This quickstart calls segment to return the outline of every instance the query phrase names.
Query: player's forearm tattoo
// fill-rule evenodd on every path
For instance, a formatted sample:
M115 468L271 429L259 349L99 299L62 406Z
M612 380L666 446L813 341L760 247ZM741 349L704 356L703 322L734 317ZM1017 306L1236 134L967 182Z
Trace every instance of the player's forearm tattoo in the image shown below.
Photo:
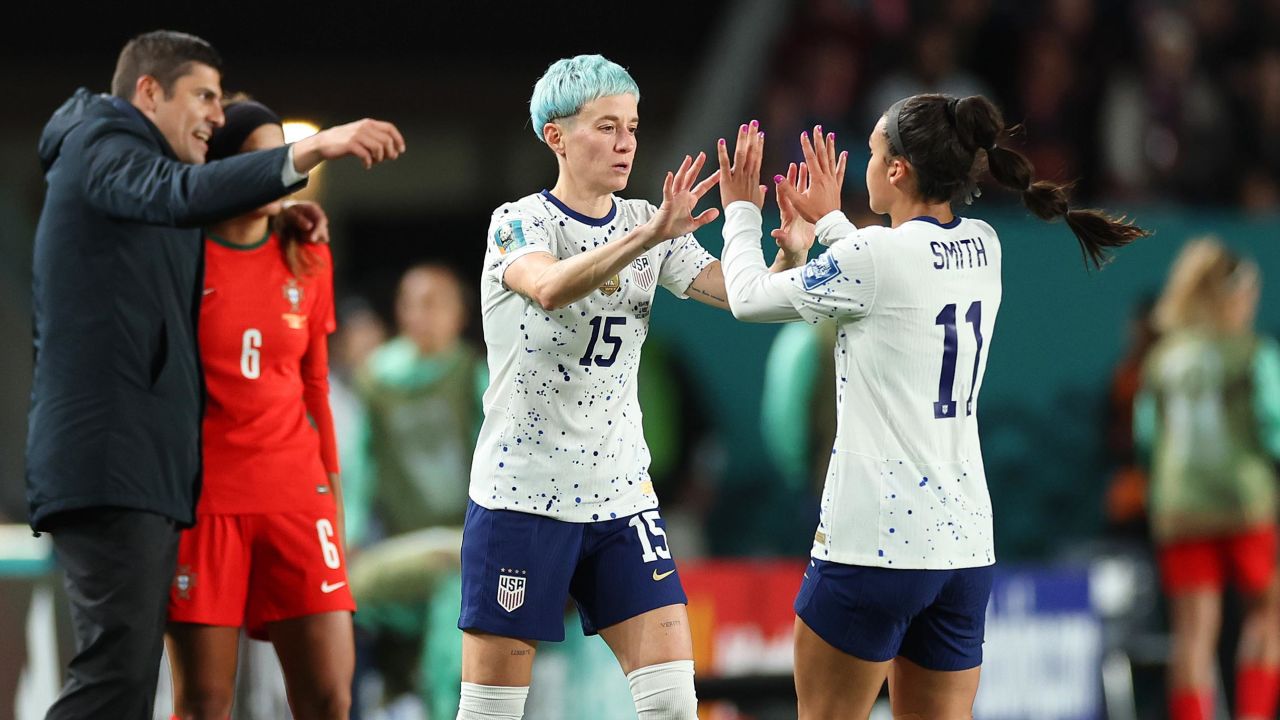
M720 302L727 302L727 299L698 288L691 288L692 292Z
M682 623L678 620L674 620L672 621L668 621L660 623L661 626L669 628L671 627L680 626Z
M527 649L517 649L511 651L511 655L516 656L523 656L531 654L531 650Z

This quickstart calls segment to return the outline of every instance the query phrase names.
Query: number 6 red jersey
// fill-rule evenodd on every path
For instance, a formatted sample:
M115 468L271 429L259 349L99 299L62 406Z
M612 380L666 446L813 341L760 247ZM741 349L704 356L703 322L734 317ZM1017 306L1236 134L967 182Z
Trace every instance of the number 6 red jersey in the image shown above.
M325 245L304 245L301 251L316 254L321 262L311 276L296 278L286 264L279 239L273 234L253 246L234 246L211 236L205 239L206 266L199 329L199 343L207 394L203 426L203 488L198 507L199 513L237 513L298 512L333 506L326 473L339 472L328 397L327 335L335 330L330 253Z

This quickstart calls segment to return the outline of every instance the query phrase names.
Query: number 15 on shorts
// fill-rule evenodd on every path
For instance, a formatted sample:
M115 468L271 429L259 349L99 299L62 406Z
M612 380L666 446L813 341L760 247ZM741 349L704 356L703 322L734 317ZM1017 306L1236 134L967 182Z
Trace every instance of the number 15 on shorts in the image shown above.
M650 510L632 517L628 525L635 528L643 550L642 560L646 563L653 562L659 559L671 559L671 555L666 543L666 535L665 530L656 524L661 514L656 510ZM650 535L654 536L652 541Z

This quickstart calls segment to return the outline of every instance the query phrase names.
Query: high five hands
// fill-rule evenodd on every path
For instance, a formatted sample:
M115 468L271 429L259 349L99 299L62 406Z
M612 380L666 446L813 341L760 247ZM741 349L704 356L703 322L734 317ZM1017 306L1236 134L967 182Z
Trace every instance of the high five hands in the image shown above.
M732 165L730 163L725 139L721 138L718 143L718 152L721 202L724 207L736 201L749 201L762 209L767 188L759 182L764 143L764 132L759 130L759 123L754 120L747 124L741 125L736 140Z
M716 219L719 215L719 209L707 209L696 216L692 216L692 211L703 195L720 180L720 173L714 173L695 185L695 180L705 164L706 155L700 152L696 158L685 157L676 173L668 172L664 180L662 205L648 222L654 233L653 244L685 235Z
M814 223L829 212L839 209L843 179L847 163L847 151L837 154L834 133L824 133L820 125L814 127L812 141L808 132L801 133L801 149L805 160L798 165L791 163L786 176L774 176L782 225L770 234L784 253L801 257L813 244ZM765 137L756 120L740 126L731 165L725 140L718 141L721 203L726 207L732 202L746 200L762 208L767 187L759 183Z
M812 142L807 132L801 132L801 147L808 178L807 187L800 189L796 183L783 183L780 175L776 177L780 203L789 203L796 213L807 222L814 223L828 213L839 209L842 186L847 163L847 152L840 152L837 157L834 133L824 133L821 126L817 125L813 130Z
M776 175L774 179L778 187L777 202L780 213L780 227L770 232L779 248L786 256L786 266L791 267L803 264L815 239L815 224L806 220L797 213L792 202L783 193L790 189L803 194L809 190L808 164L802 161L798 166L794 163L790 163L786 176Z

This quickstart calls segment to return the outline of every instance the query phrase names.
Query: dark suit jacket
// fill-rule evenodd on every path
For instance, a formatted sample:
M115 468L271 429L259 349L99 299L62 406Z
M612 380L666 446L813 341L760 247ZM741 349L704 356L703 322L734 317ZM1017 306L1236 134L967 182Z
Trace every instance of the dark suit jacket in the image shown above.
M200 487L200 433L203 393L196 329L202 292L203 254L200 227L253 209L287 194L281 175L287 157L285 148L246 154L203 165L180 163L157 128L128 103L80 88L53 116L40 139L39 152L48 187L35 238L33 291L35 368L28 431L26 475L31 527L39 531L55 513L85 508L116 507L156 512L184 525L192 524Z

